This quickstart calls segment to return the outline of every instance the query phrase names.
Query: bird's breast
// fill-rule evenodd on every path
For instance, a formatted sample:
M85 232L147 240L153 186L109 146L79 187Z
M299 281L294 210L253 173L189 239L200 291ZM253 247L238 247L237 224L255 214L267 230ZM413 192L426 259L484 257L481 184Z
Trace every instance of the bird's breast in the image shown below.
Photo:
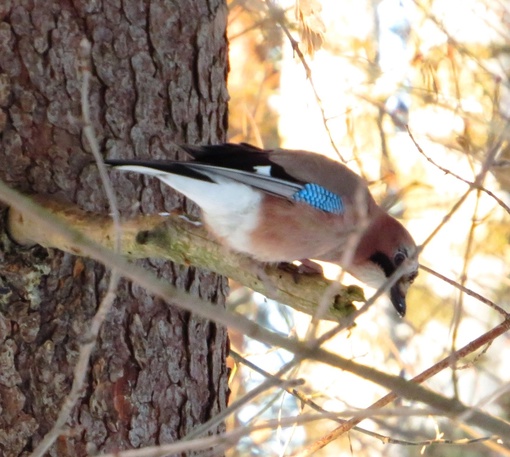
M265 195L260 202L244 214L234 214L227 220L220 220L216 214L213 218L205 213L204 218L210 230L225 244L234 250L246 253L261 261L268 262L277 262L290 261L309 258L319 258L325 254L332 252L341 253L342 247L355 227L351 215L347 212L341 215L329 213L311 207L304 203L294 202L281 198L269 195Z

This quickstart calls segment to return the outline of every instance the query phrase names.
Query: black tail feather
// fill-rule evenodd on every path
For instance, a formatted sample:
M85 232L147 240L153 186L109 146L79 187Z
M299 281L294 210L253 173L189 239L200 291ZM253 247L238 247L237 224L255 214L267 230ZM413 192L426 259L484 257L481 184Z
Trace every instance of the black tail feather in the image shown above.
M187 166L187 162L168 161L158 160L153 161L147 160L132 160L112 159L108 159L103 162L108 165L113 167L126 166L139 166L173 174L201 180L209 182L213 182L210 178L197 171L192 169Z

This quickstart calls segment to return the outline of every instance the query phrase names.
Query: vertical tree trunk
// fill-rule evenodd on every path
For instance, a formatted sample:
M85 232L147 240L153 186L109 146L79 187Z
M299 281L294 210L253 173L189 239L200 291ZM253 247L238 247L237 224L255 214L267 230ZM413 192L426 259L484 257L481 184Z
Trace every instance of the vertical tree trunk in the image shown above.
M46 194L73 201L91 211L108 211L91 155L81 132L79 58L79 45L84 36L90 41L93 79L90 96L93 122L100 145L107 157L177 157L172 143L212 143L224 140L227 122L227 45L225 35L227 12L224 0L33 1L11 0L0 4L0 178L19 190ZM227 341L226 330L151 297L138 286L122 282L115 305L102 330L93 356L82 401L75 407L67 429L48 454L55 456L74 456L172 442L225 407L228 387L225 363ZM93 261L37 247L22 250L2 234L0 244L0 455L17 456L34 448L52 425L72 382L72 373L81 338L108 284L109 273ZM164 211L182 203L182 199L153 181L114 174L111 179L119 193L119 205L124 213ZM222 278L189 268L146 260L145 266L157 269L159 275L191 293L223 304L226 284Z

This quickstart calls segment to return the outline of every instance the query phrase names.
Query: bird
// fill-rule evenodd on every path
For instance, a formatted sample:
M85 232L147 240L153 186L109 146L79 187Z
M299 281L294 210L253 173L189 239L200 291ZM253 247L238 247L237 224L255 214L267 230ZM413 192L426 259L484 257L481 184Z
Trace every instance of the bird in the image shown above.
M336 264L369 286L379 288L398 270L399 278L389 290L390 300L400 316L405 317L407 290L418 274L418 249L412 237L405 227L376 203L364 179L343 164L318 153L300 150L277 149L263 149L244 143L225 143L214 145L179 145L192 159L187 161L123 159L108 159L104 163L116 169L155 177L193 201L200 207L203 223L209 231L222 245L262 262L275 263L316 260Z

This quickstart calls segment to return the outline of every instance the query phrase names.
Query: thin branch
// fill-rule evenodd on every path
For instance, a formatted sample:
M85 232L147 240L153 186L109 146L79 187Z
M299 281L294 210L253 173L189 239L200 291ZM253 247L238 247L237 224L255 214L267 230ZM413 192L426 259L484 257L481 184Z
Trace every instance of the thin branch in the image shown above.
M312 72L302 52L299 47L299 43L295 40L287 26L285 20L285 12L280 8L276 6L269 0L265 0L266 5L274 21L279 25L291 44L293 51L298 57L305 71L306 77L309 82L322 117L323 124L329 139L331 146L342 162L347 162L336 145L331 131L329 127L328 122L323 104L313 81Z
M411 132L408 126L407 128L408 133L412 141L417 149L423 156L427 161L447 175L450 175L455 178L465 183L472 189L476 189L481 191L485 193L492 198L510 215L510 208L507 204L491 191L487 189L475 181L473 182L466 179L448 169L443 167L435 162L435 161L426 154L417 142Z
M188 441L192 440L201 436L224 421L229 416L237 411L252 400L266 391L275 387L286 390L293 388L295 386L304 384L304 380L300 379L294 380L284 380L279 377L289 369L294 363L291 361L280 369L278 373L265 381L242 397L237 399L231 404L206 422L196 427L182 439Z
M510 319L510 313L506 312L504 309L485 297L466 287L461 285L456 281L449 278L445 276L425 265L420 264L420 268L428 273L433 275L464 293L472 297L488 306L496 311L500 314L506 319Z
M465 250L463 266L460 278L460 286L463 287L466 283L469 264L472 257L472 250L474 239L475 231L477 224L477 217L480 200L481 192L478 188L476 191L476 199L467 240ZM454 352L456 348L458 334L460 327L464 305L464 294L460 292L457 306L455 306L453 318L453 329L451 332L451 351ZM452 377L452 382L455 396L459 398L457 369L454 366L451 373Z
M462 44L451 35L448 31L442 22L435 15L430 13L420 1L413 0L413 2L423 13L425 17L433 22L438 28L447 38L449 45L454 47L458 51L465 54L467 56L481 68L485 73L489 75L495 80L500 79L500 75L493 72L487 66L482 63L481 59L468 49L466 45ZM501 83L508 87L510 85L508 81L504 82Z
M120 278L120 272L114 267L111 272L107 291L100 304L96 313L91 321L83 343L80 344L78 359L73 371L73 381L71 389L64 401L57 418L51 429L46 434L31 454L31 457L42 457L59 437L82 393L89 365L91 354L95 347L100 330L116 298L116 291ZM100 173L101 182L106 194L113 217L114 249L116 253L120 252L121 230L119 213L115 195L99 150L97 141L90 117L89 92L89 84L91 75L89 63L90 57L90 43L84 38L80 44L80 59L82 79L81 96L81 104L84 127L83 131L91 149Z
M376 438L386 444L395 444L411 446L425 446L437 444L467 445L485 441L496 441L499 437L492 436L488 436L470 439L466 438L452 440L450 439L436 439L416 441L412 441L396 439L356 426L355 425L352 429L363 434ZM308 406L317 412L323 413L328 415L337 414L337 417L329 418L335 421L343 424L347 421L339 416L355 415L361 412L359 411L354 412L350 411L335 412L326 410L316 403L307 395L295 388L285 387L285 389L288 393L296 398L303 404ZM281 380L277 374L274 375L257 366L247 359L236 352L231 350L230 355L239 363L241 363L256 372L269 379ZM406 408L387 410L384 415L393 417L398 416L409 416L428 415L433 411L420 409L421 410ZM361 411L364 417L377 415L380 416L382 412L380 409L372 410L366 409ZM496 393L501 396L502 392L499 391Z
M510 319L505 319L502 323L469 343L467 345L443 359L418 375L410 380L416 383L422 383L441 371L453 365L459 360L493 341L498 337L510 330ZM359 418L352 418L325 435L302 451L292 457L307 457L325 446L353 428L363 420ZM368 407L371 409L382 408L398 399L399 395L395 392L391 392ZM509 443L506 443L507 448Z
M253 432L261 430L273 430L279 427L290 427L327 419L329 418L322 414L310 414L294 417L287 417L270 420L260 424L249 426L240 427L222 434L210 436L189 441L179 441L175 443L130 450L97 455L97 457L165 457L169 455L179 454L187 452L198 451L219 446L223 446L227 449L233 446L242 438Z
M475 189L481 186L495 158L505 143L504 141L500 143L497 143L489 150L480 170L475 179L472 186L466 191L452 207L448 213L444 216L442 220L438 225L429 235L418 249L418 253L422 251L425 247L437 234L442 228L446 224L462 205L474 188Z
M472 439L464 438L455 440L439 439L415 441L401 440L389 437L358 426L353 426L352 429L363 434L376 438L387 444L398 444L410 446L426 446L434 444L453 444L462 445L471 444L484 441L496 441L498 437L490 436L486 436ZM317 412L327 414L329 418L344 425L347 421L340 417L349 415L354 416L358 419L377 416L381 416L381 412L380 408L368 408L354 412L350 411L335 412L326 410L310 399L309 396L294 388L284 388L288 393L296 398L303 404L308 406ZM231 350L230 355L236 362L241 363L256 372L269 379L280 380L279 373L273 375L251 362L247 359L236 352ZM407 408L395 408L386 411L385 415L393 417L400 416L407 416L428 415L434 412L427 410L419 410ZM503 392L499 389L490 397L493 401L495 396L500 396L509 389L506 385ZM337 416L332 418L330 414L336 414ZM479 402L478 406L482 406Z
M87 333L85 337L85 341L81 343L77 361L73 373L73 381L71 389L69 393L65 398L56 420L49 432L44 437L30 455L30 457L42 457L48 450L63 432L63 428L66 424L77 402L83 393L83 388L91 354L95 347L99 331L116 297L115 291L109 291L102 300L97 312L92 319ZM119 277L112 269L112 275L109 284L118 283Z

